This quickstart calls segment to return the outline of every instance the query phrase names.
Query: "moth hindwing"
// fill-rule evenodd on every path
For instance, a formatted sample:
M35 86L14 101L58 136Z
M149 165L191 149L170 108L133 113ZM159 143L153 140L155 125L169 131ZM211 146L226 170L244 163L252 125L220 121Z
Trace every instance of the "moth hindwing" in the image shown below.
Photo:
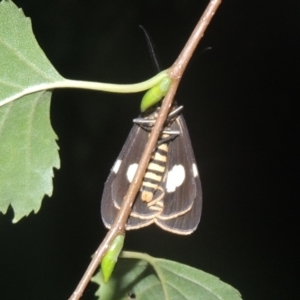
M126 225L126 230L141 228L154 223L163 229L173 233L186 235L191 233L196 229L200 219L202 207L202 192L200 180L187 128L183 117L178 111L175 115L171 113L166 122L145 174L141 188L137 195ZM110 228L122 204L123 199L133 178L153 124L156 118L158 108L153 112L146 112L132 128L119 156L116 161L105 184L101 206L102 219L106 227Z

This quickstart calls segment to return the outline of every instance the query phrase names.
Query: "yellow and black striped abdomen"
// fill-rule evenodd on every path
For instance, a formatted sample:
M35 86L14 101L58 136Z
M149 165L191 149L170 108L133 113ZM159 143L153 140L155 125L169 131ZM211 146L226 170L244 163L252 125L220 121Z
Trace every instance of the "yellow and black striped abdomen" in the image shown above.
M149 202L153 200L154 193L158 188L163 179L166 168L167 159L168 151L168 143L163 143L157 147L151 159L143 180L141 191L141 197L142 201Z

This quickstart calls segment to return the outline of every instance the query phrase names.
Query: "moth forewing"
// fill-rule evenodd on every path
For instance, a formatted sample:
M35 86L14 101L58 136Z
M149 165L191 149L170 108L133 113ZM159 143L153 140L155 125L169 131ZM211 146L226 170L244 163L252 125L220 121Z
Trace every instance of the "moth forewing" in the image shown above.
M162 214L158 216L156 223L164 229L181 234L189 234L196 228L200 220L202 203L202 192L200 180L198 173L194 171L197 169L193 152L187 128L183 116L179 115L171 126L172 130L180 130L180 135L170 142L169 149L169 156L165 182L164 182L166 193L164 200L164 209ZM173 189L167 188L169 175L174 182L173 185ZM174 172L178 169L178 173Z
M176 234L185 235L191 234L192 232L196 230L200 220L202 208L202 194L200 193L198 194L197 194L192 207L189 211L184 214L181 215L174 218L165 220L161 219L156 219L156 224L160 227L165 230ZM196 181L196 184L200 191L201 189L200 179L199 181Z
M179 234L191 234L197 227L200 221L202 206L202 191L201 184L191 143L186 124L182 115L180 115L172 125L172 129L180 131L180 135L170 142L170 149L168 166L168 170L176 165L182 165L185 171L185 177L180 186L177 186L175 191L166 194L164 202L165 202L164 212L157 218L156 223L159 226L168 231Z
M139 126L134 125L131 130L127 139L113 167L105 184L101 204L101 215L105 226L109 228L112 224L118 212L118 210L130 184L127 178L128 163L130 165L138 163L141 154L143 150L144 144L147 140L147 136L145 136L145 141L143 138L143 132ZM137 137L140 137L140 143L136 142ZM136 155L129 155L134 153L132 151L136 151Z
M148 132L139 126L134 124L124 145L113 167L105 184L101 204L101 213L103 222L106 227L110 228L122 204L123 199L130 185L131 181L128 175L128 170L133 164L138 164L148 138ZM135 201L131 215L128 220L126 228L127 230L134 229L150 225L153 221L154 212L148 209L148 208L143 202Z

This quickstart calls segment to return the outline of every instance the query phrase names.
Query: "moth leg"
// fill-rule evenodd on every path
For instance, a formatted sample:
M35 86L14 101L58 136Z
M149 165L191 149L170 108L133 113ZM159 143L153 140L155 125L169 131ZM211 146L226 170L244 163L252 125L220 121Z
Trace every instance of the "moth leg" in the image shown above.
M145 126L152 127L156 121L155 119L147 119L139 117L140 118L137 118L133 119L133 122L138 125L140 125L143 129L144 127L142 126ZM179 106L174 110L170 112L167 118L166 122L168 122L173 118L179 114L182 111L183 107L184 106Z
M179 131L165 130L167 131L163 131L163 133L167 133L168 135L168 136L160 138L157 143L157 145L160 145L168 142L174 139L181 134L180 133Z
M133 123L134 123L141 126L141 127L145 126L152 127L156 120L154 119L137 118L136 118L134 120L133 118Z
M178 107L169 113L167 120L168 120L174 117L179 115L179 113L183 110L183 106L180 106Z

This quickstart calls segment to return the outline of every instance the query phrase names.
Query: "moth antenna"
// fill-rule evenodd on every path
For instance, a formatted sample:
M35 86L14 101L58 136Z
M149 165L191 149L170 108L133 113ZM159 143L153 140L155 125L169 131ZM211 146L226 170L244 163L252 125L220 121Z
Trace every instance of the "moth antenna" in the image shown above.
M200 55L201 55L213 49L213 48L209 46L203 49L202 50L200 53Z
M155 46L150 36L146 30L142 25L139 25L139 26L143 32L146 38L147 43L151 58L155 65L155 67L158 72L161 71L160 65L158 61L157 54L155 52Z

